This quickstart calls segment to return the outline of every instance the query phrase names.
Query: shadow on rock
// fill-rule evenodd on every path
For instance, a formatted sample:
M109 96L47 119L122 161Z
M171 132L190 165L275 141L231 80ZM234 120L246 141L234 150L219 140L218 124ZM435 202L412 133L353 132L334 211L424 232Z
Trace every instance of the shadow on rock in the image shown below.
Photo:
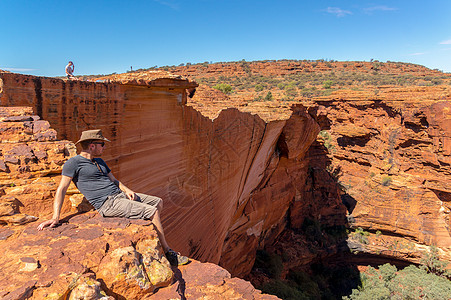
M350 225L348 215L356 205L356 200L346 192L346 187L339 182L340 169L333 169L328 153L332 150L325 147L319 138L311 147L305 159L307 161L304 178L299 186L294 200L287 215L286 227L273 244L266 245L257 251L255 263L251 273L245 278L265 293L273 294L283 299L336 299L349 294L361 284L358 267L348 258L352 254L347 243Z

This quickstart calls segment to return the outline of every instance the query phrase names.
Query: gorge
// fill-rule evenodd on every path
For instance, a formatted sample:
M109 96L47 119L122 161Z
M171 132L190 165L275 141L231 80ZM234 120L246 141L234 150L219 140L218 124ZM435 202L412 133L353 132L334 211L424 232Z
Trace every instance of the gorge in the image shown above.
M218 273L224 272L196 261L219 264L233 276L249 278L258 250L274 251L284 256L285 270L339 254L344 249L323 229L344 228L360 228L367 233L364 243L354 233L345 238L347 248L355 254L368 254L389 261L418 263L428 246L436 245L442 259L450 261L450 237L451 89L450 85L400 87L391 85L379 88L377 94L366 91L339 90L328 95L304 98L298 101L249 101L234 95L228 96L188 78L157 70L102 77L99 82L73 81L0 72L0 108L5 109L1 114L0 192L4 214L1 235L2 249L10 249L1 262L2 270L2 297L11 296L28 284L29 289L21 294L37 299L44 294L58 293L67 281L55 280L57 269L47 272L57 259L57 249L66 249L83 234L67 234L68 238L57 239L53 231L39 237L28 220L51 216L53 197L62 163L76 151L69 141L77 140L82 130L99 128L113 141L108 145L105 157L114 174L134 190L163 197L165 203L162 218L169 243L177 250L196 260L190 267ZM111 296L143 299L143 292L137 287L127 296L126 289L102 272L113 250L126 247L131 239L135 250L144 254L143 245L155 243L147 240L140 224L101 220L83 204L82 197L73 186L63 209L67 215L76 213L57 232L77 225L104 252L87 255L80 262L66 261L78 275L87 268L105 282L102 286ZM218 286L228 290L246 283L231 279L218 279ZM234 290L243 297L268 297L249 287ZM45 254L39 252L45 241L58 243ZM161 288L152 296L164 300L168 288ZM31 271L14 272L15 267L27 264ZM198 293L186 287L187 295ZM169 283L161 284L153 284L153 290Z

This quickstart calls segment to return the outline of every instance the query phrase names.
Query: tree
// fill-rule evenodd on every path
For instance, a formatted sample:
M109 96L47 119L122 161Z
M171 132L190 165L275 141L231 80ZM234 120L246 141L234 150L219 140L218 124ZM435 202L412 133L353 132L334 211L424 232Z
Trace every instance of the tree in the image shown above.
M389 264L381 265L378 270L369 266L367 271L361 274L361 280L362 284L358 289L354 289L351 296L342 298L348 300L386 299L448 299L451 294L451 281L428 272L424 269L411 265L401 270L397 270L397 268Z
M265 97L265 99L264 97L265 101L272 101L273 99L273 98L272 94L269 90Z

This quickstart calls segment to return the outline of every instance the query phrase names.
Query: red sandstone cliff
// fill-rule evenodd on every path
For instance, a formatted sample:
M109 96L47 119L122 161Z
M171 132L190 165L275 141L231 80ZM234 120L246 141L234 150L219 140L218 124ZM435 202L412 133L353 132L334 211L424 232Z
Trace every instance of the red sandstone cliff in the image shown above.
M85 203L75 187L71 184L63 210L66 214L61 226L39 232L35 222L38 216L48 217L53 196L59 180L62 164L76 151L72 142L56 140L56 131L50 128L49 123L34 115L32 109L27 107L0 107L0 244L4 254L0 258L0 298L5 299L108 299L161 299L183 298L194 299L205 297L213 299L279 299L273 296L263 295L249 283L241 279L231 277L230 273L221 267L192 260L190 264L177 268L171 268L163 253L155 232L149 221L133 221L117 218L102 218Z
M113 172L133 189L157 195L166 200L163 215L165 230L171 245L185 254L203 261L220 262L229 266L234 274L245 274L250 270L255 252L255 241L274 231L273 238L283 227L283 222L275 231L274 224L283 220L295 189L292 183L286 183L286 160L299 161L308 146L316 137L319 127L302 107L295 108L291 118L267 123L258 116L232 109L224 111L214 121L203 116L192 108L183 104L186 100L186 90L196 86L185 80L169 79L159 86L153 80L142 83L102 83L74 82L4 73L1 77L2 85L0 100L3 106L29 105L42 117L46 118L62 138L76 139L80 131L89 128L102 128L112 141L105 158L113 167ZM39 207L34 206L35 191L28 192L28 197L23 196L25 188L8 187L5 191L9 197L21 198L24 207L20 211L38 217L48 218L52 210L52 194L42 195ZM280 206L280 210L273 211L272 194L277 194L284 187L291 190L275 204ZM281 141L284 145L284 157L280 164L277 146ZM11 176L6 168L12 169L13 161L5 161L5 173ZM235 264L236 251L240 251L243 261ZM33 151L30 155L30 161L39 160ZM57 181L52 179L51 191L55 189ZM35 263L44 264L45 259L35 259ZM19 160L18 165L27 164L28 160ZM36 283L30 283L30 290L36 289ZM297 172L305 169L305 165L300 164ZM97 232L97 238L107 233ZM233 245L241 240L240 248ZM257 196L251 199L251 194L255 191ZM76 223L77 228L84 228L81 224ZM39 192L45 190L40 185ZM70 206L63 210L69 212ZM15 178L8 178L10 183ZM63 247L67 244L57 243Z
M304 161L313 173L306 181L306 190L316 171L320 175L311 187L315 191L324 190L325 185L332 186L334 181L339 183L341 197L349 209L348 218L353 229L360 227L370 232L369 243L363 245L352 235L349 242L354 250L395 259L405 259L412 262L418 262L427 246L434 245L439 246L442 259L450 260L449 201L450 189L450 111L451 89L448 85L424 86L423 78L440 78L449 83L450 74L410 64L367 62L346 62L268 61L207 64L202 64L168 68L191 78L203 80L207 78L231 83L238 82L233 88L240 90L231 97L232 101L222 101L240 110L257 112L262 115L267 111L272 111L272 118L285 114L287 101L281 101L278 95L274 101L255 101L254 86L243 88L237 80L231 80L237 75L245 79L274 77L282 82L291 75L312 73L319 74L343 74L349 76L357 74L371 74L376 77L382 74L393 76L403 75L416 76L416 86L376 85L354 86L352 90L342 86L330 90L331 96L315 97L300 97L296 102L308 107L322 128L319 142L326 146L326 154L318 155L317 147L311 148ZM210 107L221 107L221 101L216 101L207 108L200 99L190 105L207 114L215 113ZM318 197L313 193L302 198L314 199ZM327 196L323 193L318 199L324 200ZM303 220L303 215L299 213L297 220ZM301 202L295 201L293 208ZM257 80L253 83L265 83Z
M448 184L449 176L449 87L388 88L376 95L357 91L339 91L328 97L312 99L290 109L290 104L275 101L264 103L241 101L235 97L233 101L205 87L198 88L193 99L186 98L197 85L180 77L159 79L150 74L135 78L129 74L109 79L111 83L69 82L60 80L2 73L0 77L0 102L2 106L27 105L51 124L61 138L76 140L81 130L98 127L114 140L105 155L115 174L135 190L155 194L166 200L163 218L169 242L182 253L201 260L219 263L235 275L246 275L252 266L256 249L272 245L287 226L299 229L306 217L319 220L327 226L346 224L346 212L340 198L348 205L353 226L362 227L374 233L367 245L356 245L352 237L349 244L360 251L417 261L425 245L438 244L445 259L449 252ZM307 253L311 245L297 242L301 246L291 250L291 258L303 265L316 258L314 253ZM34 215L45 216L51 212L51 202L50 195L42 201L42 210ZM310 148L321 128L325 130L317 140L329 149ZM406 242L406 251L392 248ZM337 178L340 182L341 191L334 185Z

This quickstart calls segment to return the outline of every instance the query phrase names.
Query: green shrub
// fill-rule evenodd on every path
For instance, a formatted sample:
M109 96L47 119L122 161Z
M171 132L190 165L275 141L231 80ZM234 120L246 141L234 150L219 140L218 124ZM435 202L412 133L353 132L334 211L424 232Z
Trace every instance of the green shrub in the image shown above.
M286 85L284 89L285 90L285 94L287 98L291 99L295 98L298 94L297 89L294 85L294 84L289 83L291 84Z
M431 246L421 260L422 268L428 272L434 274L438 276L444 277L451 278L451 273L447 268L448 263L440 260L438 256L438 248L434 246Z
M324 140L324 145L328 150L332 150L334 149L334 145L332 145L332 138L330 134L325 130L321 130L318 135Z
M283 269L283 265L282 258L278 255L273 253L269 253L263 250L257 250L255 264L254 262L254 267L257 268L261 269L268 275L272 278L275 279L279 279Z
M387 175L383 175L382 178L382 182L380 183L384 186L389 186L392 180L392 178L391 177Z
M350 295L353 289L357 288L360 283L360 278L358 270L354 267L346 266L326 266L320 263L311 264L310 272L307 268L305 271L301 270L291 270L287 275L285 280L278 279L269 281L259 287L263 292L276 295L282 299L321 299L328 300L337 299L343 295Z
M327 89L330 89L334 83L333 82L332 80L327 80L323 83L323 87Z
M259 84L255 85L255 89L254 87L255 92L258 92L263 91L264 87L262 85Z
M301 94L303 95L301 96L307 97L309 98L314 96L318 94L318 92L316 87L312 87L310 88L306 88L302 89Z
M307 297L304 293L300 291L295 287L294 287L288 282L280 280L274 280L276 281L271 281L263 285L260 289L265 293L275 295L285 300L307 300L312 298Z
M307 296L309 296L309 299L316 299L321 298L321 290L317 283L314 281L310 275L302 271L292 271L294 272L290 272L288 277L290 281L294 282L296 284L291 284L291 286L296 286L298 290L300 290Z
M368 240L369 232L365 231L360 227L359 227L355 230L354 234L354 238L355 236L359 242L363 244L368 244L369 241Z
M428 272L425 270L412 265L398 271L396 267L389 264L386 264L376 269L370 266L367 271L361 274L361 285L358 289L354 289L349 297L345 297L342 299L355 300L380 299L448 299L451 294L451 281Z
M265 101L272 101L273 99L273 98L272 94L269 90L265 97L265 99L264 97Z
M322 244L325 242L323 234L321 229L321 225L319 221L308 218L305 218L301 227L301 229L305 235L307 240L311 242L318 242Z
M228 84L222 83L220 83L214 86L213 87L213 88L221 91L226 94L229 94L233 92L232 87Z

